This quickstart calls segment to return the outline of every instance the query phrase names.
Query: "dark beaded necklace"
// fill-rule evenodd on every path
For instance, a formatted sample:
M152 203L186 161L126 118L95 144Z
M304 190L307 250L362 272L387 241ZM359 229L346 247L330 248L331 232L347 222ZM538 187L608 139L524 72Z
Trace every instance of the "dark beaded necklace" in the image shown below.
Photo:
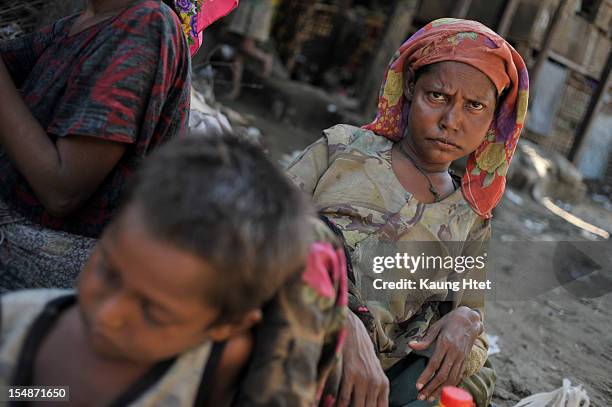
M400 151L414 166L426 179L428 181L430 193L434 196L434 202L440 202L441 198L439 193L433 184L428 174L443 173L449 173L449 170L437 171L429 172L422 168L416 161L405 149L402 142L398 142Z

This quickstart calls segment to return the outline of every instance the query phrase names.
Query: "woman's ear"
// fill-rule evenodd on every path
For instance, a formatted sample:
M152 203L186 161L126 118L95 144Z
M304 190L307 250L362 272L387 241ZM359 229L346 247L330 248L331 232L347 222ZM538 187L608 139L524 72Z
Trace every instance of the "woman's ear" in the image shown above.
M405 98L409 101L412 101L414 94L415 84L413 80L409 80L411 81L404 81L404 88L403 90Z

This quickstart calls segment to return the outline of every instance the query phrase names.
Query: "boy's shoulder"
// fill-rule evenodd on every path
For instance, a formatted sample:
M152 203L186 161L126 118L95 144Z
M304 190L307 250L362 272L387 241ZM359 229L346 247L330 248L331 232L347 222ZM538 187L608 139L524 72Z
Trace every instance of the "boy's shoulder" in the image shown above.
M50 301L59 297L74 294L74 290L68 289L28 289L4 293L0 296L0 301L3 307L6 306L37 306L41 305L43 306Z
M0 328L3 337L5 331L13 328L17 325L26 324L32 319L42 312L47 304L51 301L57 298L74 294L74 290L52 289L32 289L13 292L3 294L0 298Z
M20 354L28 333L34 322L44 311L47 305L53 300L73 294L72 290L46 289L28 290L3 294L0 299L0 386L8 385L11 379Z

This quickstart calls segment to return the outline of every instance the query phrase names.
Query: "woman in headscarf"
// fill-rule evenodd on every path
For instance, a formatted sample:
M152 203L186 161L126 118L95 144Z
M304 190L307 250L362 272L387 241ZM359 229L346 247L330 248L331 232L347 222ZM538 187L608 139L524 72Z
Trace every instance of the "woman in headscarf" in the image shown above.
M141 160L162 143L186 133L190 99L190 57L199 47L203 28L236 6L238 0L222 0L204 3L200 0L169 0L176 14L160 0L88 0L86 9L81 13L66 17L32 34L0 44L0 291L37 287L70 287L102 231L115 212L127 181Z
M437 397L443 385L460 385L472 393L478 407L489 405L496 376L487 361L487 342L484 330L484 291L465 287L455 290L452 283L473 280L485 282L485 269L472 262L464 267L434 267L414 275L396 265L382 273L373 270L373 259L391 245L395 252L418 256L423 252L406 242L431 242L429 247L454 259L485 256L485 245L490 235L491 212L501 198L505 187L505 176L525 119L528 95L528 75L522 58L504 39L478 22L454 19L439 19L422 28L401 46L391 61L382 86L375 121L361 128L340 124L324 131L322 138L307 148L287 170L296 184L313 197L319 209L343 235L351 260L349 299L349 332L343 354L343 376L338 405L377 406L425 406ZM449 172L450 163L467 155L467 165L461 179ZM395 282L412 278L417 285L399 289L381 285L383 281ZM444 284L420 286L417 276Z

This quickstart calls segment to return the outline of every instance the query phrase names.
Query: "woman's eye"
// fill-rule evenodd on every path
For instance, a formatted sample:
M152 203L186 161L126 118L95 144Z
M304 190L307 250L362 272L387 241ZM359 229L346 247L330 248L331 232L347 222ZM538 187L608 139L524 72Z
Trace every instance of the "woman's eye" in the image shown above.
M439 92L430 92L430 96L433 100L438 101L444 101L445 97L444 94L443 94Z
M469 105L470 108L474 110L482 110L484 107L484 105L479 102L470 102Z

